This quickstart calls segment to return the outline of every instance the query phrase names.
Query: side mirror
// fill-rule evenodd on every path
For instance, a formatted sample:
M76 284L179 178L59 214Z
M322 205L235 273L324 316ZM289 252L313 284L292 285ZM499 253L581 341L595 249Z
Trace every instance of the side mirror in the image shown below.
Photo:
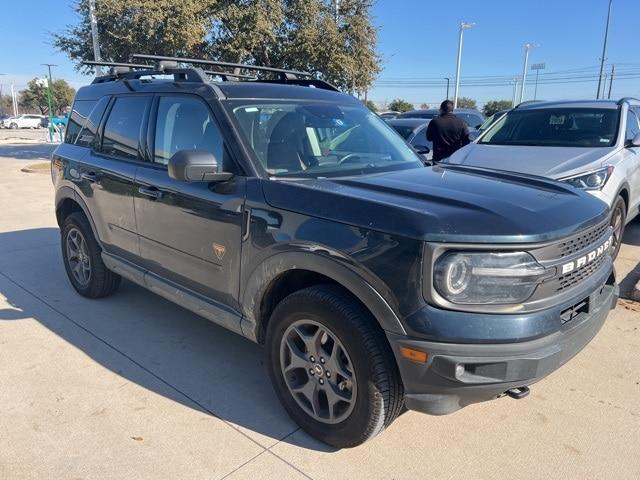
M416 145L415 144L414 149L418 154L425 155L429 153L431 151L429 147L422 145Z
M627 146L635 147L639 147L640 145L640 132L639 132L629 141Z
M219 172L218 162L212 153L207 151L193 150L179 150L170 159L168 163L168 176L176 180L190 182L194 181L217 182L229 180L234 174L226 172Z

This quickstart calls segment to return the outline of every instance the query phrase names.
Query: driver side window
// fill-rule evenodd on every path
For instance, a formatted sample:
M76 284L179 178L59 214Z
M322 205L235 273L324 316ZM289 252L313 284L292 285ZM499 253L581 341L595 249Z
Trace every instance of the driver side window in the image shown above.
M239 173L237 168L227 152L221 132L209 108L200 98L188 95L182 96L164 96L159 98L156 121L154 148L154 163L167 165L173 154L180 150L201 150L213 153L219 164L222 171L234 173Z

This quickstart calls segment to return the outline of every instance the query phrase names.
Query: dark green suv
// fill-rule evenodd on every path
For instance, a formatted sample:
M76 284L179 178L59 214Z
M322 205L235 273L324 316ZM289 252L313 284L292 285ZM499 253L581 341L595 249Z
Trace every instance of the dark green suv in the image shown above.
M264 344L268 370L278 396L291 417L310 434L338 448L360 444L380 432L406 408L433 414L446 414L470 404L503 396L522 398L533 384L565 363L595 336L617 299L610 252L611 235L606 204L570 186L534 177L452 166L424 168L420 157L394 131L356 99L319 80L299 72L190 59L141 56L158 64L112 65L113 70L77 92L64 143L53 153L52 168L64 263L71 284L83 296L95 298L113 294L124 277L255 342ZM193 67L218 68L217 73Z

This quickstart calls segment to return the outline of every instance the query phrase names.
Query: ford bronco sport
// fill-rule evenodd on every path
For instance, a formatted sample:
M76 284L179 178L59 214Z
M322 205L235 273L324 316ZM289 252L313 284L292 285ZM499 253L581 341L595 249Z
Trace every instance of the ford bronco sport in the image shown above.
M65 140L51 158L56 213L61 232L62 257L70 282L80 294L94 299L115 293L122 276L265 347L267 366L276 393L289 415L308 433L336 447L356 446L382 431L406 408L436 415L450 413L470 404L504 396L523 398L531 385L563 365L595 336L617 299L610 252L611 235L606 204L577 189L551 180L505 172L486 172L465 166L423 167L420 157L389 127L356 99L305 73L192 59L136 56L155 65L119 64L77 92ZM235 70L209 73L196 66Z

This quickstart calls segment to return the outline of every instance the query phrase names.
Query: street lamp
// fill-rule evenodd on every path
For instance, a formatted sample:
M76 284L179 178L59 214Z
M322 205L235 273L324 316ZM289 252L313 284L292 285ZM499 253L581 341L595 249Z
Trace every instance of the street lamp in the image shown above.
M459 37L458 54L457 59L456 78L454 98L454 110L457 106L458 97L459 89L459 82L460 74L461 60L463 40L463 34L464 30L472 27L476 24L472 22L461 22L460 25Z
M40 65L48 66L49 79L48 77L47 87L49 118L48 127L49 129L50 141L53 142L53 126L52 122L53 110L52 86L52 82L51 67L58 66L55 64L50 64L44 63Z
M537 98L537 91L538 81L539 71L545 69L546 67L545 63L538 63L536 64L532 64L531 66L531 70L535 70L536 72L535 86L534 93L534 100L538 99Z
M524 61L522 75L522 82L520 94L519 103L522 103L523 99L526 81L527 67L529 54L529 50L532 48L539 47L539 44L527 43L523 45L525 50Z
M603 45L603 50L601 60L599 77L597 94L596 98L599 99L600 97L600 92L604 71L604 65L606 57L606 52L610 19L611 14L612 0L609 0L608 9L607 20ZM604 87L602 93L604 98Z

